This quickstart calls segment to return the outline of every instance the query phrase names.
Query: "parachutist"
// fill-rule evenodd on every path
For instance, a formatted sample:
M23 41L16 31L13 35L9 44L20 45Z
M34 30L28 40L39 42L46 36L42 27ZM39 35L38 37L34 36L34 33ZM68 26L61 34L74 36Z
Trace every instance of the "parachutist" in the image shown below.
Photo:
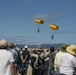
M38 27L38 32L39 34L40 30Z
M53 41L54 35L52 35L51 39L52 38Z

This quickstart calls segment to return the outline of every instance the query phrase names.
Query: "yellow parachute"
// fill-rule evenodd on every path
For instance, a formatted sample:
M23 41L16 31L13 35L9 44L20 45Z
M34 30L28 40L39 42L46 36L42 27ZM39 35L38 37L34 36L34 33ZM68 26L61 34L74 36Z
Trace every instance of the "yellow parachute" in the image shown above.
M34 19L34 21L35 23L44 24L44 21L40 19Z
M34 19L34 21L35 23L44 24L44 21L40 19L36 19L38 18ZM39 34L40 30L39 27L37 31L38 31Z
M58 30L60 28L58 26L54 24L50 24L49 27L54 30Z
M50 29L54 30L58 30L60 28L58 26L54 24L50 24L49 27ZM54 36L53 34L51 37L52 41L54 37Z

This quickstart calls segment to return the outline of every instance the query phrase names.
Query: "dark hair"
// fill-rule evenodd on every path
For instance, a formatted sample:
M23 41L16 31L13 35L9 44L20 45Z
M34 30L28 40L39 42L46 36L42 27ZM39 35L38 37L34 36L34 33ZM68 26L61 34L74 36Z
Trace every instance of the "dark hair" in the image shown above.
M35 50L33 50L33 53L37 54L37 51Z
M51 45L50 51L53 52L54 52L54 49L56 49L52 46Z

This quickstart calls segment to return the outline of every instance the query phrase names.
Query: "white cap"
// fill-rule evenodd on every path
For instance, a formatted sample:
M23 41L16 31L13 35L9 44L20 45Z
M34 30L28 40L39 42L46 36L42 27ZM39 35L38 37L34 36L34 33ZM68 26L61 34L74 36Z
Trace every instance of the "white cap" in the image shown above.
M27 44L25 47L24 45L24 48L28 48Z

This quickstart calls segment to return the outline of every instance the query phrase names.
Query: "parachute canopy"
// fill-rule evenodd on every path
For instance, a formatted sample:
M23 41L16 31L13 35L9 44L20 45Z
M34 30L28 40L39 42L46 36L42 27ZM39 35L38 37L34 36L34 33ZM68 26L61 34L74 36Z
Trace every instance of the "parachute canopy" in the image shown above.
M54 24L50 24L49 27L54 30L58 30L59 27L58 26Z
M44 21L40 19L35 19L34 21L35 23L44 24Z

